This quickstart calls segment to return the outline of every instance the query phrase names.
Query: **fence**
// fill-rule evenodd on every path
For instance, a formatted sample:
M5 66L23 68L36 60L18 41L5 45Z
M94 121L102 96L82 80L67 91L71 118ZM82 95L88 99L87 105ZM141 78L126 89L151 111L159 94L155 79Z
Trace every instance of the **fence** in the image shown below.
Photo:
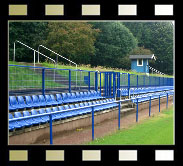
M60 69L56 68L36 67L31 66L9 65L9 95L28 94L33 94L41 93L43 94L50 93L71 92L80 91L100 90L101 94L106 97L115 97L116 92L118 97L120 96L119 91L117 93L117 89L125 88L129 90L129 89L134 87L138 88L142 87L165 86L173 86L173 78L152 76L142 75L138 75L126 73L114 72L113 71L107 72L90 71L82 70Z
M96 77L98 72L94 71L77 70L65 69L51 68L39 67L27 66L13 65L9 65L9 93L10 95L27 94L37 94L42 93L43 95L47 93L69 92L79 91L96 90L97 88Z

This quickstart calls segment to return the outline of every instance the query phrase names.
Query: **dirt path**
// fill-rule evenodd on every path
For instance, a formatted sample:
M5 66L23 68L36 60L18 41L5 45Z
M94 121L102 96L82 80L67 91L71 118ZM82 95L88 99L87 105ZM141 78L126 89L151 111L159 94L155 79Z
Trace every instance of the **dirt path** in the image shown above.
M92 140L92 130L91 126L88 127L79 129L72 131L67 132L61 135L54 136L53 139L53 144L56 145L79 145L84 144ZM94 128L94 132L95 138L103 137L104 136L114 132L117 130L118 130L118 119L114 119L112 120L108 120L102 123L98 124L96 124ZM131 126L137 123L136 120L136 112L129 114L121 118L120 125L121 123L121 129L129 128ZM151 117L149 117L149 109L146 109L139 111L138 118L138 122L140 122L144 120L145 119L151 118L153 116L161 113L162 112L159 113L159 105L151 107ZM49 139L41 142L37 142L36 144L49 144ZM166 103L162 103L160 108L162 110L166 108ZM172 105L172 102L169 102L169 106Z

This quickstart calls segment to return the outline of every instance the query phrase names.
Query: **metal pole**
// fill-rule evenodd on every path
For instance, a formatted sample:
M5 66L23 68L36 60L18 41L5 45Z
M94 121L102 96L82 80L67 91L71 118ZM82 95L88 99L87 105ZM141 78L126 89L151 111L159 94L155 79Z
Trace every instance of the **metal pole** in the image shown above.
M35 50L34 52L34 68L35 66Z
M77 89L77 63L76 65L76 91Z
M42 94L44 97L45 93L45 68L43 68L42 71Z
M136 110L136 122L138 122L138 99L137 97L137 101Z
M92 107L92 142L94 139L94 107Z
M39 45L38 47L38 64L39 62Z
M88 73L88 91L90 91L90 70Z
M52 114L49 115L50 121L50 143L52 146L53 142L52 131Z
M69 93L71 93L71 70L69 70Z
M14 54L13 61L15 61L15 41L14 44Z
M149 104L149 116L151 116L151 97L150 95Z
M118 110L118 130L120 130L120 107L121 103L119 101Z

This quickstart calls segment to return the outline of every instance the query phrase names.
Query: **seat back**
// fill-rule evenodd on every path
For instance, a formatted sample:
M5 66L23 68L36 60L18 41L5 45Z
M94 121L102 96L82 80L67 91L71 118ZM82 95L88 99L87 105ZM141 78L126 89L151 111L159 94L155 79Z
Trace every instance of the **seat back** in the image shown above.
M86 97L90 97L89 96L87 92L84 92L84 96Z
M62 96L63 100L67 99L67 97L66 93L62 93Z
M73 98L71 97L71 93L66 93L68 99L69 99Z
M85 105L83 106L87 106L90 105L86 102L82 103Z
M65 110L66 109L62 106L58 106L58 108L61 112L61 110Z
M71 97L73 98L77 98L76 97L75 93L71 93Z
M82 97L86 97L85 96L83 92L80 92L80 96Z
M32 100L30 96L25 96L25 100L27 104L33 104Z
M39 113L35 110L31 110L31 115L37 115Z
M9 119L13 119L13 116L10 112L9 115Z
M19 112L15 112L14 115L15 118L23 117L21 116L23 115Z
M56 97L57 101L62 101L62 98L60 94L56 94Z
M94 105L96 105L96 102L94 101L91 103Z
M9 96L10 105L18 105L18 103L15 96Z
M51 113L51 109L50 108L46 108L46 113Z
M50 95L50 97L52 101L56 101L55 97L53 96L55 95Z
M79 108L80 107L79 104L75 104L75 108Z
M76 97L79 98L81 97L79 92L76 92Z
M57 107L53 107L52 110L52 112L59 111Z
M69 109L70 109L68 105L66 105L64 106L66 110Z
M29 116L30 116L30 113L27 111L23 111L23 115L24 117Z
M44 114L45 112L45 110L44 109L40 109L38 110L39 114Z
M93 105L92 102L88 102L88 105Z
M74 109L75 108L74 105L70 105L70 109Z
M82 103L80 103L80 107L84 107L84 104Z
M42 102L46 102L46 101L43 95L38 95L40 101Z
M47 102L51 102L51 100L50 95L45 95L45 98Z
M39 100L37 96L36 95L32 95L32 99L33 103L39 103Z
M19 104L25 104L25 102L22 96L17 96L17 100Z

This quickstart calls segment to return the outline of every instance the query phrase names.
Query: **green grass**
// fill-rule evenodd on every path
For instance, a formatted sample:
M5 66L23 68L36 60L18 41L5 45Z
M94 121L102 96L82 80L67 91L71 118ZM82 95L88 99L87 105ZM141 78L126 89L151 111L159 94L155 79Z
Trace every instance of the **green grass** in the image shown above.
M120 130L113 134L100 138L94 140L94 141L87 143L87 145L173 145L173 106L168 109L169 110L164 110L158 115L142 121L135 125L134 125L128 129L124 129Z

